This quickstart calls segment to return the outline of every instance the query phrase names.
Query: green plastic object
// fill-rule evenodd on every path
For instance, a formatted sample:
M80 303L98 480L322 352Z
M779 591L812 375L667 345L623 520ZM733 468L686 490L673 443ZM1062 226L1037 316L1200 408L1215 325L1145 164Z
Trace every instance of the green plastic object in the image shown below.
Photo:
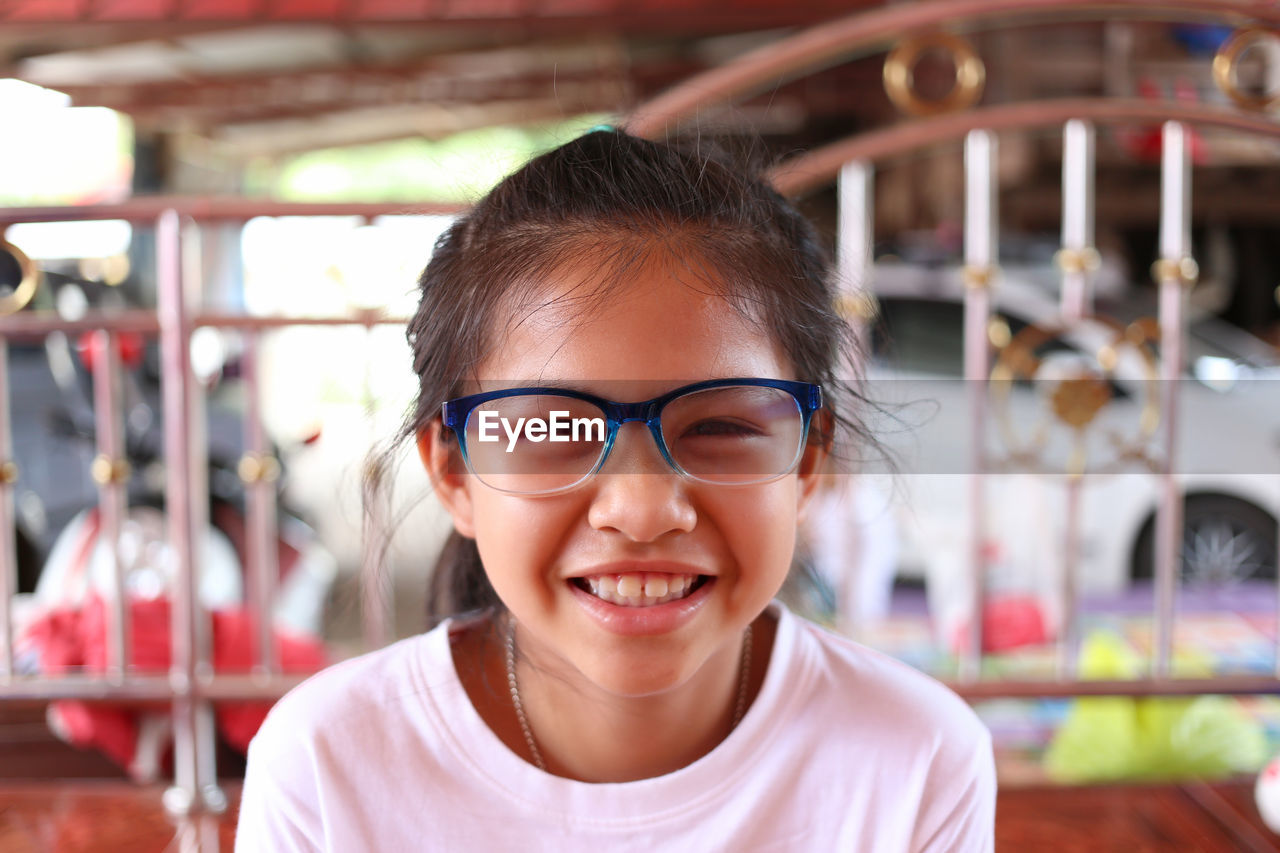
M1258 771L1267 758L1267 742L1262 726L1245 714L1233 698L1207 695L1189 698L1086 697L1075 700L1044 755L1044 767L1051 780L1067 783L1085 783L1119 781L1171 781L1191 778L1208 779ZM1144 663L1119 635L1109 632L1095 632L1085 640L1079 665L1082 679L1129 679L1141 676ZM1206 661L1185 655L1175 659L1175 668L1182 676L1210 674Z

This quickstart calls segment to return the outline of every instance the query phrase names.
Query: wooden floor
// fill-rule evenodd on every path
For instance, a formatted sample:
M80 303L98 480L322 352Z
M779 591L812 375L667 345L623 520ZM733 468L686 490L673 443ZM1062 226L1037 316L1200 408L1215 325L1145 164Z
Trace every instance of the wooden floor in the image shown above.
M1057 851L1086 853L1160 851L1230 852L1280 850L1280 839L1263 828L1254 809L1249 783L1137 787L1033 788L1002 791L998 802L997 851ZM0 783L0 851L7 853L89 853L93 851L140 853L192 849L175 841L176 826L164 815L159 788L139 788L117 781ZM238 789L233 782L226 787L232 804L229 812L202 827L212 842L206 849L232 850ZM202 828L191 824L184 831L191 837Z

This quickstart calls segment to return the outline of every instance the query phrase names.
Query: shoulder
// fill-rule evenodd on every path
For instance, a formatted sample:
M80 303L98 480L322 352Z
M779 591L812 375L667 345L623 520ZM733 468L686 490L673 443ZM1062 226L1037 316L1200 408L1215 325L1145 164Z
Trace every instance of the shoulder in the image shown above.
M966 740L987 737L987 730L967 703L941 682L902 662L799 617L790 616L796 623L796 654L813 683L814 699L843 708L868 721L891 724L896 728L909 728L939 736L950 736Z
M405 639L381 649L335 664L313 675L292 689L274 705L251 745L252 752L280 754L300 750L312 751L327 740L355 741L387 735L392 727L410 722L413 715L404 713L405 707L422 707L424 697L432 692L433 685L443 688L449 681L436 660L442 649L447 658L447 642L434 631Z
M994 820L996 778L990 733L969 705L945 685L908 665L798 617L793 616L795 633L790 680L804 701L791 703L792 728L802 732L808 743L798 744L823 761L832 775L847 772L844 793L895 826L894 833L909 828L910 842L900 846L917 851L991 851Z

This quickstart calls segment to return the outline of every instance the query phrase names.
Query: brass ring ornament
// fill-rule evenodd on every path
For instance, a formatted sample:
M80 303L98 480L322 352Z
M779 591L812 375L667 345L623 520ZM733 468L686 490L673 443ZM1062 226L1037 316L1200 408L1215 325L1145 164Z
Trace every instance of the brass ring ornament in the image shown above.
M11 256L16 263L19 273L19 279L10 293L0 296L0 316L15 314L28 305L38 289L41 276L37 267L26 254L0 236L0 252Z
M1219 89L1231 99L1240 108L1253 111L1266 111L1280 104L1280 92L1257 95L1242 92L1236 80L1236 73L1240 58L1249 48L1268 39L1280 39L1280 33L1260 26L1249 26L1237 30L1221 45L1212 62L1214 80Z
M1178 281L1187 288L1194 286L1198 279L1199 271L1198 265L1194 259L1187 255L1179 259L1167 258L1160 259L1154 262L1151 269L1152 278L1157 285L1162 284L1166 281Z
M1101 265L1100 253L1093 247L1085 247L1078 249L1060 249L1055 253L1054 262L1063 273L1070 274L1077 274L1096 271Z
M131 474L131 467L129 462L122 458L113 458L104 454L98 454L91 463L90 473L94 482L101 486L126 483L129 479Z
M835 304L836 312L847 321L854 322L867 322L874 319L878 313L878 302L872 291L859 289L855 291L842 293L837 296Z
M1011 412L1011 392L1015 380L1037 381L1046 362L1040 350L1071 331L1071 327L1026 326L1001 349L991 372L989 389L998 430L1009 455L1006 461L1013 466L1025 466L1037 472L1075 475L1121 470L1127 463L1136 462L1153 471L1155 463L1147 448L1160 421L1158 367L1151 343L1158 339L1158 329L1151 321L1138 321L1126 327L1108 318L1090 317L1080 322L1101 326L1110 333L1108 341L1089 354L1095 365L1060 380L1047 401L1050 417L1035 422L1029 440L1023 441ZM1144 390L1136 432L1130 439L1113 430L1108 437L1116 455L1101 465L1090 466L1086 454L1085 433L1095 426L1096 417L1112 402L1111 384L1119 364L1119 351L1129 348L1139 356ZM1072 452L1062 470L1050 469L1045 458L1054 421L1072 431Z
M967 265L962 268L962 279L966 288L971 289L986 289L990 288L995 278L995 269L990 266Z
M242 482L248 485L260 482L274 482L280 476L280 466L278 461L272 456L268 454L246 453L240 460L237 466L237 472Z
M966 39L947 33L934 33L902 42L889 53L884 63L883 78L885 89L892 102L904 112L918 117L962 110L974 105L980 99L985 83L985 65ZM921 97L915 90L914 69L922 55L931 50L937 50L949 54L955 69L955 78L952 87L943 97L930 100Z

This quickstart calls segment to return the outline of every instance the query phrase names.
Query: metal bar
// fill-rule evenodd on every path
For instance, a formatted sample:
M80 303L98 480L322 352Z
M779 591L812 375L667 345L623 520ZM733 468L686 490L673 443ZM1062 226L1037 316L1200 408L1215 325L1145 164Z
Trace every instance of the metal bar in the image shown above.
M250 316L239 314L199 314L193 318L193 327L229 328L247 330L262 330L276 328L302 326L347 326L356 325L368 327L376 325L406 325L411 318L385 315L376 309L339 317Z
M1062 183L1063 204L1062 221L1062 247L1065 252L1074 254L1074 263L1065 262L1069 255L1063 255L1063 278L1061 298L1061 312L1065 321L1073 321L1092 313L1091 275L1087 255L1094 251L1095 131L1090 123L1077 119L1065 123Z
M866 161L851 161L841 167L838 180L838 236L836 260L841 299L846 317L853 327L860 347L866 346L866 332L865 297L873 291L874 237L874 167ZM847 376L860 375L856 365L846 365L851 370Z
M272 631L276 585L279 574L278 555L274 543L277 526L277 511L273 483L274 457L270 457L262 420L260 397L261 391L259 369L260 339L258 333L250 331L242 337L241 376L244 386L245 411L244 415L245 451L240 473L246 485L247 523L246 537L247 573L250 584L250 611L257 636L255 670L267 674L276 673L276 656Z
M44 702L62 699L72 699L94 702L168 702L174 698L174 688L169 676L150 676L128 675L124 681L117 683L109 682L96 675L69 675L50 677L16 677L0 683L0 702ZM225 674L197 680L190 693L199 698L218 701L227 700L244 701L277 699L305 679L303 675L279 675L270 677L248 674Z
M987 521L984 483L987 377L990 369L987 333L991 307L990 286L998 258L998 226L996 176L997 141L994 134L985 130L974 130L966 136L964 152L965 182L964 256L967 282L964 300L964 371L970 411L970 454L973 465L968 477L969 499L969 616L966 642L959 657L958 677L963 681L974 681L980 677L983 643L983 616L987 570L985 542Z
M1267 677L1240 677L1179 679L1157 678L1137 680L1023 681L952 682L947 685L969 702L999 698L1036 698L1096 696L1144 697L1149 696L1186 696L1206 694L1231 695L1276 695L1280 690L1280 680Z
M1159 123L1172 119L1188 125L1238 132L1264 139L1280 139L1280 123L1266 117L1197 102L1098 97L1053 99L991 105L931 117L898 122L884 128L847 137L776 165L767 175L782 195L797 196L831 183L843 164L853 159L875 162L962 137L976 127L993 131L1061 126L1071 119L1088 120L1096 124Z
M1017 680L970 682L949 681L951 688L967 699L1093 696L1174 696L1204 694L1235 695L1280 695L1280 678L1260 676L1227 676L1218 678L1059 681ZM132 676L122 684L110 684L99 678L83 676L66 676L55 678L16 678L0 684L0 701L16 704L39 703L63 699L73 699L89 702L169 702L173 696L173 689L168 678L161 676ZM227 674L195 682L193 695L213 701L267 701L278 698L304 680L303 675L280 675L269 678L246 674Z
M1079 603L1077 587L1077 575L1079 559L1079 537L1081 493L1083 484L1081 473L1073 472L1068 475L1066 487L1066 510L1062 576L1060 590L1062 609L1062 629L1058 649L1057 674L1060 681L1077 678L1079 637Z
M212 622L200 596L206 550L204 544L210 536L210 503L206 397L205 388L189 371L185 376L187 403L185 424L188 438L188 453L184 461L187 467L188 478L191 551L189 600L194 605L189 612L194 643L192 664L197 678L212 676ZM216 729L212 704L194 695L194 774L199 798L195 804L197 811L223 812L226 807L226 798L216 782ZM194 224L179 229L181 269L180 285L184 318L190 321L192 317L191 307L203 305L202 231ZM194 323L184 327L184 339L189 349Z
M160 327L155 312L143 308L123 311L91 312L79 320L64 320L53 311L24 312L18 315L0 317L0 334L15 340L40 340L51 333L59 331L70 334L108 329L117 332L131 332L158 336ZM267 329L299 326L406 325L411 318L384 315L374 310L342 316L324 317L256 316L237 314L203 313L191 317L191 326L231 329Z
M378 459L369 459L365 468L362 486L363 521L361 550L360 583L362 610L363 639L367 649L380 648L390 642L392 633L389 579L383 565L381 547L387 532L386 504L381 498L388 473ZM371 359L366 357L362 384L365 412L372 438L376 436L377 428L375 424L376 406L370 375ZM371 326L366 338L367 354L373 353Z
M102 330L94 334L98 351L92 367L96 442L98 454L94 474L98 482L99 518L98 542L105 544L112 564L110 598L110 623L106 675L109 680L121 680L131 658L129 642L129 616L123 565L119 548L122 524L127 510L126 479L128 475L124 453L119 380L122 369L118 335L110 330Z
M166 465L166 505L169 543L174 562L171 633L172 655L170 682L173 697L175 785L165 793L166 808L179 815L198 810L198 787L197 704L194 690L197 674L195 551L192 534L192 500L190 431L190 328L183 285L181 222L178 212L169 209L159 217L156 233L158 304L164 383L162 387Z
M167 210L198 221L246 221L257 217L314 216L356 216L371 217L395 215L454 215L465 211L469 205L452 203L352 203L344 202L326 203L286 202L239 197L140 196L120 203L95 205L6 207L0 208L0 225L18 223L98 220L123 220L139 223L153 223Z
M1093 125L1075 118L1063 125L1064 145L1062 172L1062 252L1059 256L1063 276L1060 309L1065 324L1077 321L1092 312L1090 259L1094 251L1094 159L1095 137ZM1062 571L1060 582L1062 629L1058 649L1057 673L1060 680L1076 678L1078 662L1079 626L1077 579L1079 567L1080 508L1083 470L1067 471Z
M1178 393L1183 361L1186 289L1183 274L1184 264L1191 256L1190 225L1190 160L1189 137L1185 127L1177 122L1165 122L1162 135L1161 208L1159 239L1159 308L1163 422L1165 457L1160 474L1161 497L1156 516L1154 626L1152 672L1158 678L1170 674L1173 646L1177 580L1181 562L1179 548L1183 528L1181 486L1174 474L1178 432Z
M1075 0L934 0L930 2L900 3L856 12L845 17L823 23L744 54L730 62L694 76L635 109L626 126L631 133L656 139L687 117L707 113L714 106L742 96L765 91L804 74L875 52L906 36L932 30L982 24L990 20L1009 25L1034 18L1061 17L1086 20L1107 17L1186 20L1209 16L1215 23L1229 17L1280 27L1280 6L1245 0L1114 0L1086 2Z
M0 337L0 468L3 474L0 478L0 686L8 682L14 672L14 629L12 615L12 599L18 588L16 541L16 523L12 489L13 481L19 475L13 456L12 444L7 339Z
M874 285L874 166L864 161L852 161L842 166L838 180L838 213L836 254L838 301L840 312L849 325L854 338L853 347L842 351L837 377L852 383L866 371L859 361L870 357L871 347L868 325L872 317L870 310ZM839 605L837 609L841 629L856 639L864 627L860 615L862 611L862 585L858 575L867 570L865 565L846 566L839 579ZM834 486L849 500L855 500L849 477L859 476L844 466L832 465L828 468L839 482Z

